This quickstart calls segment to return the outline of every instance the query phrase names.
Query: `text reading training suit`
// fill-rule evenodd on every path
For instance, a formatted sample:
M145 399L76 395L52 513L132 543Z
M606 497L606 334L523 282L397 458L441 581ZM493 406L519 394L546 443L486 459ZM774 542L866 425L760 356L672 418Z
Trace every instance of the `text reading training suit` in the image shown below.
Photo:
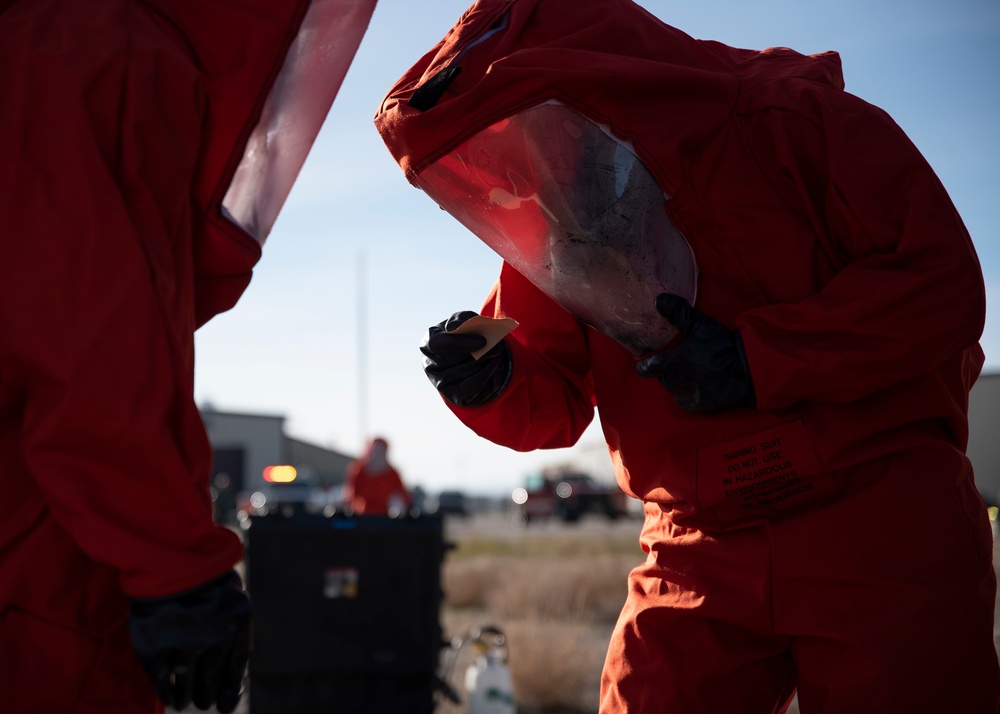
M459 419L480 435L518 451L571 446L598 410L620 486L646 504L641 542L649 557L629 578L628 598L609 648L602 685L601 712L782 712L797 689L802 712L995 712L1000 684L992 634L994 587L989 524L966 455L968 393L983 363L984 286L972 241L940 182L913 144L884 112L845 92L836 53L807 56L782 48L756 52L690 38L627 0L480 0L389 92L375 116L376 127L408 178L503 256L502 272L482 311L521 324L479 362L468 356L483 340L447 333L471 313L458 314L430 330L423 346L426 372ZM666 221L645 240L688 243L697 285L683 275L665 276L656 299L638 290L641 329L672 323L682 334L662 354L646 348L609 306L642 286L625 220L566 216L592 210L590 175L610 171L605 193L630 198L640 166L656 180ZM601 133L619 147L572 162L566 151L601 144ZM623 265L617 285L582 262ZM646 215L611 201L606 211Z
M193 398L193 331L214 315L232 307L247 284L262 243L349 65L375 2L116 0L8 0L0 3L0 71L5 78L0 116L0 239L4 243L0 269L0 479L0 708L5 714L150 713L164 708L156 695L182 709L188 701L230 712L235 705L246 652L248 604L230 570L243 557L238 536L214 524L208 486L211 450ZM333 37L339 50L325 53L305 108L295 64ZM224 691L213 689L222 667L236 667ZM242 651L225 662L210 638ZM302 120L291 130L276 128L288 111ZM201 625L185 633L171 625L203 616ZM198 650L219 658L215 665L196 660Z

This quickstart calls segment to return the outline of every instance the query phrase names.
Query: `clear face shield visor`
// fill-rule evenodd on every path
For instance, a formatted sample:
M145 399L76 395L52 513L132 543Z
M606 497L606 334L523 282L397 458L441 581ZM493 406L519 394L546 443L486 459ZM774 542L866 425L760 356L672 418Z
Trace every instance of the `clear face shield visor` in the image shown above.
M249 137L244 153L222 202L222 213L261 244L266 240L333 103L368 25L377 0L311 0L297 35L290 46L283 65L264 104L259 122Z
M627 144L565 105L550 102L514 115L489 126L419 173L415 183L533 284L577 318L639 355L654 351L672 339L677 332L655 309L655 296L666 291L695 302L698 275L692 249L668 217L666 195Z

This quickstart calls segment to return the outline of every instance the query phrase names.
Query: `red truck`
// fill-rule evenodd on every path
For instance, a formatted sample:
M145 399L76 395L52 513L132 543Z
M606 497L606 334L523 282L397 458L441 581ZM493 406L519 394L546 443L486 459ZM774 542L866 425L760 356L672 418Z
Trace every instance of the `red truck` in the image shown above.
M616 486L603 485L589 475L572 468L554 466L526 479L525 485L514 490L511 497L515 505L513 520L514 526L521 527L532 521L556 517L567 523L576 523L585 513L595 513L614 520L626 514L627 496Z

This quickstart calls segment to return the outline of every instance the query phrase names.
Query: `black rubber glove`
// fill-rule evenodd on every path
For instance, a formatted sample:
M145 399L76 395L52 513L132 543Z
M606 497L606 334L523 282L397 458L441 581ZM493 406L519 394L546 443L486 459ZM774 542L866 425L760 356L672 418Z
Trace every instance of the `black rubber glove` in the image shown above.
M503 339L476 361L470 354L486 345L486 339L478 334L448 334L471 318L477 316L476 312L464 311L453 314L449 319L429 328L420 349L424 356L423 362L425 374L441 395L451 403L463 407L480 406L495 398L506 386L510 378L512 367L512 358L509 348Z
M165 704L180 711L193 702L198 709L208 710L214 703L222 714L234 711L241 696L250 643L251 603L235 570L194 590L169 597L132 601L129 627L133 646L159 697Z
M676 346L662 350L640 361L637 366L639 376L656 378L673 395L683 410L702 412L741 407L752 407L755 403L753 386L739 331L731 330L693 307L682 297L664 293L657 296L656 307L658 313L669 320L681 333L683 340Z

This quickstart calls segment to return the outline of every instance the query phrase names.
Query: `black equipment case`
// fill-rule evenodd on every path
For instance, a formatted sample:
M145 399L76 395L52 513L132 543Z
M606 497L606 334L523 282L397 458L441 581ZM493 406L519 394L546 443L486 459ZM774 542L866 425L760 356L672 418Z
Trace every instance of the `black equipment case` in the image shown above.
M439 574L446 550L440 516L395 519L378 516L321 516L299 515L289 518L272 515L252 519L246 534L247 586L254 605L253 648L249 669L249 714L429 714L433 711L442 639L440 616L442 593Z

